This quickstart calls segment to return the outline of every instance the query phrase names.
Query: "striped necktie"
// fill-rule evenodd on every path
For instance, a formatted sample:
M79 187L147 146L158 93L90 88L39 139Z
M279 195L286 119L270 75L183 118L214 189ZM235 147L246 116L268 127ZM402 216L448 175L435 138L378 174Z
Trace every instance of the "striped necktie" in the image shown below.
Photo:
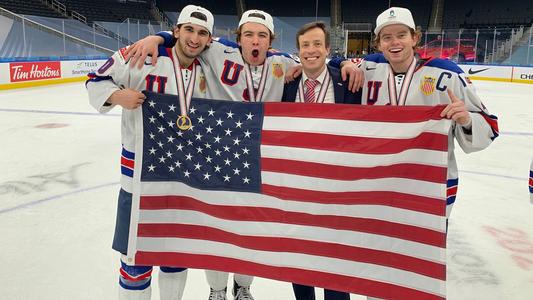
M317 80L311 79L306 79L305 83L306 89L306 91L304 95L304 101L307 103L311 103L316 101L315 96L315 88L318 84L319 83Z

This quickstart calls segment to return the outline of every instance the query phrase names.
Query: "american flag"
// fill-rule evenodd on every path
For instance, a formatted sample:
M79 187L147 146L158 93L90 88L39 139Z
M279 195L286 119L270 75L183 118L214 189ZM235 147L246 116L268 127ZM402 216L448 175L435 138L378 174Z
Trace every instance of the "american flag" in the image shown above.
M378 107L336 104L270 103L246 103L199 99L192 99L189 114L194 127L182 132L174 124L180 113L176 96L147 93L147 100L136 115L137 136L132 216L128 254L129 261L141 265L165 265L236 272L388 299L445 299L446 247L446 220L445 216L448 132L451 122L438 117L442 107Z

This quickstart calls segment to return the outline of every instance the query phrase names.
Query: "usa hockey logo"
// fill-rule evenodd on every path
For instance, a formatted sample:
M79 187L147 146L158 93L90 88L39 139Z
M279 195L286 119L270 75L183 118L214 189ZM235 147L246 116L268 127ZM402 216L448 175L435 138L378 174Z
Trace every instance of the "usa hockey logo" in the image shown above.
M206 79L204 75L201 75L200 78L199 88L201 93L205 93L206 91L207 86L206 81Z
M427 76L424 76L420 88L421 86L421 91L422 91L424 95L428 96L432 94L435 90L435 88L436 78Z
M276 79L280 79L282 76L283 78L284 72L281 64L277 63L273 63L272 66L272 74Z

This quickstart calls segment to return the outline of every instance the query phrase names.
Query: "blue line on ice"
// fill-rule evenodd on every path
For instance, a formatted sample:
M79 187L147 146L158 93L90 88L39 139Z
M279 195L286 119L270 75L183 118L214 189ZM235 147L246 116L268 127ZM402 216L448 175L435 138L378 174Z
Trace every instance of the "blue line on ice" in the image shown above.
M9 208L1 210L0 211L0 215L4 213L6 213L17 210L29 207L43 203L61 198L67 196L79 193L95 190L102 188L119 184L119 182L115 182L111 183L108 183L92 187L77 190L57 195L42 199L37 200L19 205Z

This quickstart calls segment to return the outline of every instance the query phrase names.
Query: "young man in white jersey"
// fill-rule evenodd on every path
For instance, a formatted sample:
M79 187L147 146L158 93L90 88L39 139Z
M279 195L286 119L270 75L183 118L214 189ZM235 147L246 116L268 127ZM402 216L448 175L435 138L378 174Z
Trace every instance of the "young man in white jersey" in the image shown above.
M86 84L91 105L104 114L117 105L122 107L122 138L121 142L123 146L121 162L122 177L119 196L113 248L122 254L119 282L119 299L149 300L151 296L151 280L152 266L129 265L123 259L127 251L132 199L132 183L135 160L134 127L134 110L143 104L145 97L140 91L144 90L177 95L176 106L182 102L186 103L192 97L206 98L206 81L200 64L197 58L211 42L214 19L209 11L199 6L187 5L182 11L173 32L177 42L173 48L160 47L159 52L160 63L155 67L146 61L141 69L129 67L129 61L124 56L125 49L121 49L111 56L105 64L95 73L89 74L89 79ZM187 269L161 265L159 275L160 299L180 300L186 283Z
M420 39L420 34L416 29L411 13L407 8L391 7L377 17L375 32L376 36L375 41L377 47L382 53L367 56L361 65L365 75L362 104L373 105L428 105L447 104L441 115L454 121L449 140L449 150L447 216L449 216L455 197L458 181L458 174L454 151L454 138L464 151L468 153L485 149L498 135L498 129L497 118L489 114L476 92L471 82L454 62L437 58L431 58L426 60L418 59L415 55L415 48Z
M415 48L420 39L420 33L416 31L415 24L411 13L407 8L391 7L377 17L375 31L375 44L382 53L366 56L360 67L365 73L365 83L363 87L362 104L373 105L430 105L447 104L440 116L454 120L449 136L447 195L447 209L446 214L448 218L456 195L458 180L458 172L454 152L454 138L466 153L483 150L498 136L498 129L497 118L489 114L476 93L472 84L461 69L453 62L437 58L422 60L416 57Z

